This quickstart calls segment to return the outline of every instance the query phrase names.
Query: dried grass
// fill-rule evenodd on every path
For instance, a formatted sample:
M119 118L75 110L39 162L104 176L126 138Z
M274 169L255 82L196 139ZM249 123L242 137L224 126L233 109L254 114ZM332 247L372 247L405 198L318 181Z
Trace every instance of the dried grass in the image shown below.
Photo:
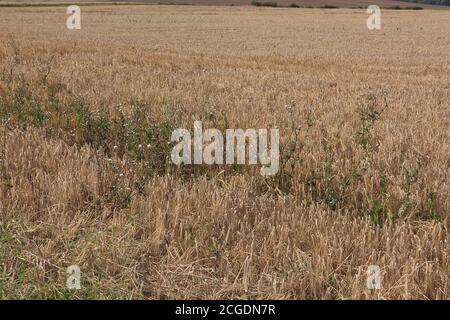
M379 299L449 299L449 167L450 48L448 11L390 12L385 14L382 32L365 30L365 12L344 9L332 15L322 10L278 10L274 9L156 6L122 7L91 6L82 8L82 30L74 33L65 29L65 11L60 8L3 8L0 12L0 121L0 298L134 298ZM191 128L195 119L219 129L280 127L283 167L276 177L262 178L255 167L204 167L176 168L167 163L167 135L173 127ZM82 291L70 291L65 288L65 267L76 264L82 269ZM366 290L367 266L380 265L383 274L381 291ZM146 143L153 144L148 151L138 148Z

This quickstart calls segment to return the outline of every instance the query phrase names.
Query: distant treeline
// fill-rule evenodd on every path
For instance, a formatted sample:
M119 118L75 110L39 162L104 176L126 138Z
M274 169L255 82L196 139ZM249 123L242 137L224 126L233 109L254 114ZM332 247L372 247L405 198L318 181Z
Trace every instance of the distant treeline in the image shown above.
M286 7L297 8L311 8L334 9L338 9L339 7L335 5L325 4L326 5L316 6L305 6L294 3L290 4L291 5L280 4L276 2L267 2L253 1L250 3L254 6L261 7L288 8ZM397 5L389 7L384 7L384 9L399 10L422 10L425 8L418 6L409 6L411 7L404 6L400 6ZM352 8L366 9L365 8L361 6L357 7L356 6ZM417 0L412 0L414 1L408 1L411 2L417 2Z
M445 5L450 6L450 0L402 0L404 1L416 3L432 4L439 5Z

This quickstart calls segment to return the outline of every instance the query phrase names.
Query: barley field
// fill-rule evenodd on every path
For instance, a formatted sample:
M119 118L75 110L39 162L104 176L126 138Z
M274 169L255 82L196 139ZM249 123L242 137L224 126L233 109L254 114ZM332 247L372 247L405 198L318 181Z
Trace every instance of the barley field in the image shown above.
M82 30L67 30L65 6L0 8L0 299L450 299L450 129L450 10L382 11L382 30L367 30L365 9L313 9L155 5L81 6ZM173 165L170 159L172 130L182 127L192 131L195 120L210 128L278 128L280 133L280 169L275 176L261 176L256 165ZM68 290L66 268L73 265L81 267L81 290ZM381 289L367 289L367 269L373 264L381 269Z

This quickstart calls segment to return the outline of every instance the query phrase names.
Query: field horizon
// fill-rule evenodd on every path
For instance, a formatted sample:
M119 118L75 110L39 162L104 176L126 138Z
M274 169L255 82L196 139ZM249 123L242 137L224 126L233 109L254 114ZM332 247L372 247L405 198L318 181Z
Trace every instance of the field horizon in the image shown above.
M442 5L438 5L416 2L411 2L392 0L280 0L276 1L258 1L262 4L265 3L275 3L280 7L288 7L295 5L305 8L319 8L323 7L336 8L366 8L371 5L376 5L386 9L412 9L416 8L431 9L449 9L450 7ZM131 0L118 1L110 0L80 0L78 4L94 4L111 3L123 5L142 4L167 5L195 5L218 6L251 6L254 1L250 0L191 0L187 1L183 0L139 0L135 1ZM72 2L55 0L0 0L0 5L33 5L66 4Z

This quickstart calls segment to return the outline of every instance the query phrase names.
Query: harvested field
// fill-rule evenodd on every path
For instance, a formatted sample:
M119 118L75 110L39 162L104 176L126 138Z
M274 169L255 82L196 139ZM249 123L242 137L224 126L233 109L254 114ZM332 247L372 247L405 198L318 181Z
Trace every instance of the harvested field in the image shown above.
M382 31L367 30L365 10L281 9L246 7L179 6L98 6L82 6L82 30L67 30L65 7L0 8L0 299L25 298L92 299L102 298L168 299L449 299L450 156L450 10L382 11ZM173 165L170 160L172 130L180 128L191 130L198 119L208 128L278 128L280 133L280 169L275 176L263 177L256 165ZM66 267L77 264L81 270L81 290L66 289ZM383 273L380 290L366 288L367 267L377 264Z

